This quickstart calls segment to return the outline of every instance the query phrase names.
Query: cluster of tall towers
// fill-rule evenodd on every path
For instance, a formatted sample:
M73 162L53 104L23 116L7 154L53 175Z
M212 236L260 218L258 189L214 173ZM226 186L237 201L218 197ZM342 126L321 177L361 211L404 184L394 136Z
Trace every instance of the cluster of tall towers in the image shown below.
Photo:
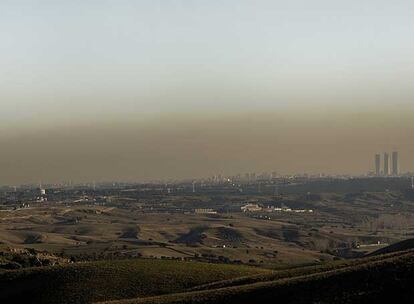
M387 152L383 153L383 160L382 162L383 166L381 171L381 155L376 153L375 158L375 175L378 176L397 176L400 174L399 163L399 155L397 151L393 151L391 155L388 153Z

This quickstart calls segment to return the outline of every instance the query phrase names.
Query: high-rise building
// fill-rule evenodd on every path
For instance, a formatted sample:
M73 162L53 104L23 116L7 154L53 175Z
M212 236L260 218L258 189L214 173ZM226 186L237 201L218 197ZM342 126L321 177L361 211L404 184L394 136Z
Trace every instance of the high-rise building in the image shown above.
M391 173L390 160L390 156L386 151L384 154L383 165L384 163L384 170L383 172L384 176L389 176Z
M399 156L397 151L394 151L392 154L392 175L397 176L399 175Z
M250 174L249 173L245 173L245 181L248 181L246 182L250 181Z
M381 159L380 154L376 154L375 157L375 174L376 176L380 176L381 174Z
M250 173L250 181L254 182L255 180L256 182L256 173L252 172L254 173Z

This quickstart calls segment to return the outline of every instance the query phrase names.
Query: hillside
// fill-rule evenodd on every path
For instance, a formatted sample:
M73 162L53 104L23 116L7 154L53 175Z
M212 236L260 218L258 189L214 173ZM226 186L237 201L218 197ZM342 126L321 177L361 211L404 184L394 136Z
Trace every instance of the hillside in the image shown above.
M61 266L34 268L0 272L0 303L18 303L22 302L39 303L84 303L141 297L181 292L193 287L215 281L269 272L269 271L251 267L164 260L135 259L135 260L106 261L82 263Z
M395 295L399 295L399 303L409 303L408 299L412 296L411 283L414 279L414 251L402 251L383 255L379 255L351 260L338 260L317 265L274 271L244 266L200 263L169 260L157 260L143 259L91 262L47 267L31 268L0 272L0 303L91 303L96 302L118 304L153 303L251 303L255 302L269 303L278 298L283 303L364 303L386 299L391 300Z
M368 254L367 256L372 256L377 255L384 254L401 251L405 250L414 249L414 239L408 239L403 241L392 244L383 248L377 250L373 252Z
M300 275L263 282L210 290L199 291L148 298L111 302L113 304L133 304L144 303L148 304L163 303L212 303L216 304L247 303L273 303L276 299L282 303L359 303L390 302L398 298L398 303L411 303L413 292L410 284L414 279L414 252L407 252L403 254L387 256L377 259L367 259L366 262L337 269L324 271L307 275Z

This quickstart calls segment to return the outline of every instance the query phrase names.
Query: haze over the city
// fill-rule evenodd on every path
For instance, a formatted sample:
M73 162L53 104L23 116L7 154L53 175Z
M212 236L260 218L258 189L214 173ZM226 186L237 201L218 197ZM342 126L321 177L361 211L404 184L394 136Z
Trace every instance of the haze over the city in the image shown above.
M414 106L414 63L413 56L414 4L408 1L295 1L1 1L0 6L0 25L3 30L0 42L0 184L7 184L43 181L140 180L199 177L220 173L233 174L249 171L276 171L281 173L312 172L361 174L373 169L373 154L396 149L401 153L401 171L414 170L413 122Z

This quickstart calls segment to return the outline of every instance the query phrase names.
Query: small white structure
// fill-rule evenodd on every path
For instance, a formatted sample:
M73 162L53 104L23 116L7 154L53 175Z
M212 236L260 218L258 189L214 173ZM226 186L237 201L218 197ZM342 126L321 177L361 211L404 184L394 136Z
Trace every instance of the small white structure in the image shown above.
M217 211L214 210L210 208L198 208L194 210L194 213L197 214L217 214Z
M241 210L244 212L257 212L262 210L262 206L261 208L258 204L254 204L248 203L250 204L247 204L241 207Z
M268 206L267 209L264 210L267 212L286 212L303 213L311 213L314 211L311 209L295 209L289 208L285 206L279 207Z
M47 202L48 199L45 197L37 197L36 200L37 203L40 203Z

